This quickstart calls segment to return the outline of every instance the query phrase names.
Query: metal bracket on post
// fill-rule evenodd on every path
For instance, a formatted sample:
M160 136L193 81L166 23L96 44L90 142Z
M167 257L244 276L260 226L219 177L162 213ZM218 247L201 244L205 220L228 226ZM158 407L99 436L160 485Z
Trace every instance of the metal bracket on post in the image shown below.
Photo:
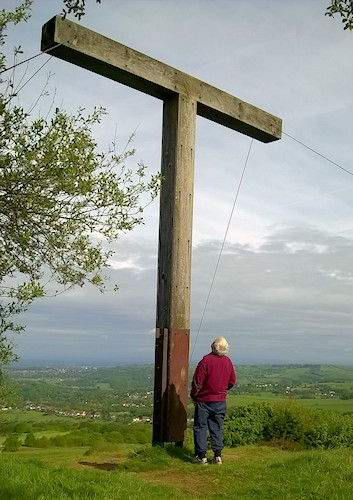
M189 329L173 329L169 332L168 361L168 377L167 432L166 441L182 445L186 438L187 416L188 392L188 368L189 346Z

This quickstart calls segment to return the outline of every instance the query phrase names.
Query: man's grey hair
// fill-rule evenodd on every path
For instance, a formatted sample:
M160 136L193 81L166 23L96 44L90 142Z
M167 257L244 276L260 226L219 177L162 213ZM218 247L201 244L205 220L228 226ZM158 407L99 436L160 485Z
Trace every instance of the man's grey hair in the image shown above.
M220 356L227 354L229 346L228 343L224 337L217 337L213 342L211 345L212 351L216 354Z

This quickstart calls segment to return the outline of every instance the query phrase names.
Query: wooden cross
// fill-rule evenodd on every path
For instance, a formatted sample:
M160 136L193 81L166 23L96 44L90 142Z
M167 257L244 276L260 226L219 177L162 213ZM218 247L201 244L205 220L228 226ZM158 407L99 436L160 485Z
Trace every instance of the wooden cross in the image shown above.
M163 100L163 120L161 172L164 178L160 196L160 214L155 358L154 412L153 419L153 443L175 442L181 444L185 438L187 418L188 388L188 365L190 322L190 298L194 159L196 114L264 142L281 139L281 120L274 116L191 76L61 17L56 16L43 26L41 49L57 57Z

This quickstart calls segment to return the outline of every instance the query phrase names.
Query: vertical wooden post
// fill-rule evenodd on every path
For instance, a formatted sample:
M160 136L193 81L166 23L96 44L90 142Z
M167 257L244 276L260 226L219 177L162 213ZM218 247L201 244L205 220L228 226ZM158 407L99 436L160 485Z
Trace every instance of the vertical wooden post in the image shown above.
M160 208L158 279L157 292L156 353L153 443L175 442L180 444L185 438L187 417L188 385L187 381L190 326L190 298L193 200L195 129L196 123L196 100L182 94L178 94L164 101L163 118L162 159L161 172L164 178L161 191ZM167 365L163 366L162 353L167 351Z

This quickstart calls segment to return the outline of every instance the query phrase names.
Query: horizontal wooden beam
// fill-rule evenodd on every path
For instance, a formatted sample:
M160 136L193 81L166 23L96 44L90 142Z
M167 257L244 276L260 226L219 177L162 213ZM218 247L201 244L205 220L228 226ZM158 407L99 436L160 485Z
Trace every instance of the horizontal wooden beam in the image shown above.
M282 124L281 119L174 68L145 55L88 29L69 20L56 16L43 26L41 50L46 51L50 50L50 54L79 66L163 100L167 100L172 95L178 94L185 95L197 102L197 114L225 126L264 142L269 142L280 139Z

